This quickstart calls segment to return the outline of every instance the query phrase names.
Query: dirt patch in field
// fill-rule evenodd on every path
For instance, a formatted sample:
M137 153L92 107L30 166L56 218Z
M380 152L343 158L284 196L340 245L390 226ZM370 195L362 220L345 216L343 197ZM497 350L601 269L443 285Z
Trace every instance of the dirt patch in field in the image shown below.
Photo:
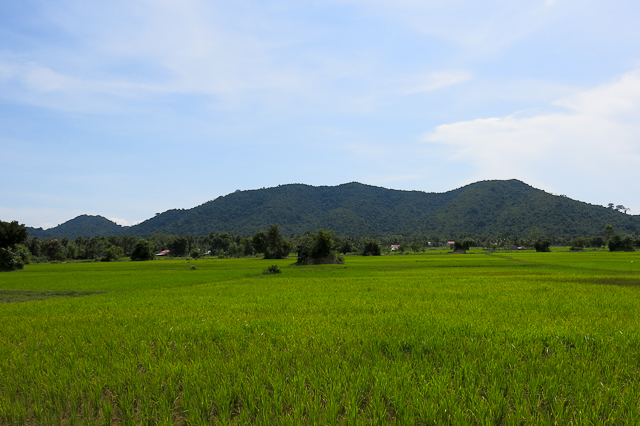
M606 285L630 286L640 287L640 278L632 277L609 277L605 278L598 278L592 279L594 278L587 279L587 281L597 284Z
M0 303L15 303L45 300L55 298L59 298L80 297L103 293L102 291L98 292L94 291L63 291L41 290L24 290L4 289L0 289Z

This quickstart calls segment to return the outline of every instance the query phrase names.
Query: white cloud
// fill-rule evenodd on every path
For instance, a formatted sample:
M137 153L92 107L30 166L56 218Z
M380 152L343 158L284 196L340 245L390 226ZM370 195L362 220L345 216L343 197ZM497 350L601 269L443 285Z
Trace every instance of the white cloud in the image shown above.
M435 72L430 74L423 78L423 81L419 83L414 87L408 90L407 93L417 93L428 92L441 89L458 84L471 79L473 75L469 72L465 71L444 71L442 72Z
M640 163L640 122L636 121L640 113L640 70L624 74L617 81L555 101L554 105L565 108L569 111L542 114L525 117L515 114L510 116L472 120L438 126L435 131L425 135L424 140L431 143L439 143L454 148L456 160L471 163L475 169L474 180L518 178L534 185L566 194L585 201L603 204L609 200L627 205L636 202L632 207L633 211L640 211L640 190L637 171Z

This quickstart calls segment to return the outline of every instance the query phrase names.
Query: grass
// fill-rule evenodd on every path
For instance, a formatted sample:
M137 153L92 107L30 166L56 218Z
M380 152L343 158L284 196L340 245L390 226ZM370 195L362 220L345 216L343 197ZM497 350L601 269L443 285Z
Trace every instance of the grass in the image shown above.
M344 265L290 266L293 260L222 260L130 262L83 264L28 265L24 271L0 274L1 292L103 292L89 296L0 304L0 375L0 424L480 424L640 424L640 397L640 256L636 253L525 253L346 257ZM263 268L276 263L283 274L262 275Z

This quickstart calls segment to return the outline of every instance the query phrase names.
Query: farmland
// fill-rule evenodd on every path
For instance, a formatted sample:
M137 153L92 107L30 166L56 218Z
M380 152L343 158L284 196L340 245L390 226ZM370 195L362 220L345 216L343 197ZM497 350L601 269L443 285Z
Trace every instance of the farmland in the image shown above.
M447 255L443 254L345 258L345 265L291 266L294 260L229 259L27 265L24 271L0 274L0 302L0 317L0 424L120 424L552 424L640 424L640 255L636 253L578 252ZM277 263L283 274L262 275L263 268Z

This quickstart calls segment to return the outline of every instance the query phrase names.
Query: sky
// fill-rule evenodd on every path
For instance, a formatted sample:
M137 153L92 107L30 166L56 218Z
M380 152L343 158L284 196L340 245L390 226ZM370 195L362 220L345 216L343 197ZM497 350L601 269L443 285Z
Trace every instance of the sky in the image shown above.
M444 192L481 180L518 179L537 188L593 204L622 204L640 215L640 30L637 25L640 3L634 0L393 0L110 0L1 0L0 5L0 184L0 221L16 220L29 226L50 228L82 214L101 215L123 225L131 225L172 208L190 208L231 192L294 183L331 186L354 181L394 189Z

